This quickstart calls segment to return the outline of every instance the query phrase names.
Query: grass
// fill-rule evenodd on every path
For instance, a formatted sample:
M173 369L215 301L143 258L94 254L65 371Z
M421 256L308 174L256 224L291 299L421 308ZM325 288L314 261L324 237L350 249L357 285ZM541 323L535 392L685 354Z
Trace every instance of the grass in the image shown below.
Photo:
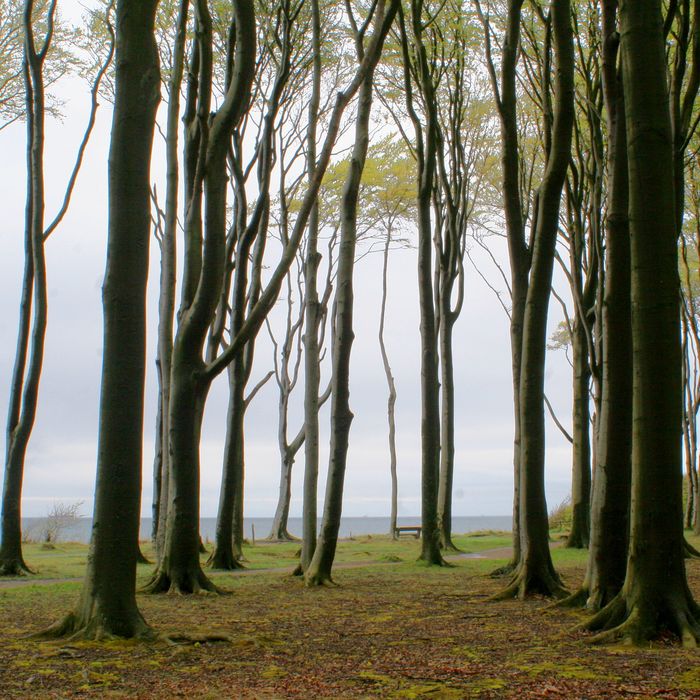
M388 535L365 535L339 541L336 562L341 563L365 564L371 562L412 562L418 558L420 551L419 541L412 537L393 540ZM23 546L25 559L38 579L59 579L83 577L88 551L87 545L78 543L57 543L53 549L45 549L42 544L30 543ZM299 542L271 543L260 541L253 545L244 545L245 567L251 569L294 568L298 562ZM511 546L511 534L488 531L454 536L455 544L467 554ZM151 542L141 542L141 550L151 562L155 557ZM139 564L139 577L145 578L153 567ZM205 564L209 554L202 554L201 561ZM207 543L207 548L211 549L212 545Z
M216 582L233 593L228 596L137 596L146 619L158 630L171 635L225 633L231 642L210 644L40 642L23 637L48 625L73 607L81 583L58 582L43 586L21 585L0 588L0 686L2 698L126 697L131 698L397 698L561 698L699 698L698 652L682 650L668 638L642 650L625 647L591 647L583 634L570 631L584 613L548 608L545 599L493 603L486 600L505 583L488 575L500 560L456 558L452 568L427 568L416 565L417 541L367 537L341 542L337 560L363 565L335 570L336 587L309 589L279 569L280 562L294 562L295 545L258 545L245 549L251 565L270 568L252 575L220 574ZM555 547L552 555L569 588L578 585L584 573L586 552ZM63 545L40 561L46 573L77 572L86 548ZM474 551L508 546L507 534L457 537L460 547ZM693 592L700 599L700 560L688 560L688 573ZM388 553L402 560L392 565L380 562ZM151 567L139 566L144 577ZM27 556L36 566L33 549Z

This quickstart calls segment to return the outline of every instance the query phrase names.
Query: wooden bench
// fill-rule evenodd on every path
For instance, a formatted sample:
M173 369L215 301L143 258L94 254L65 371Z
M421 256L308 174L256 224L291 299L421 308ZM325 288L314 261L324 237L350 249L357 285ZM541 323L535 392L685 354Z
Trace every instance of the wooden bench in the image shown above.
M419 539L421 534L422 526L403 526L401 527L395 527L395 534L398 539L402 534L413 534L416 539Z

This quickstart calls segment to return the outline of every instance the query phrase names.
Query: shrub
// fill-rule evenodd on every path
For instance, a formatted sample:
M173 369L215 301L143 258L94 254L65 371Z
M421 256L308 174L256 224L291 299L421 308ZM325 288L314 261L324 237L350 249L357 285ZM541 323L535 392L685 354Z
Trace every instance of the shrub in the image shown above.
M567 530L571 529L573 511L571 501L571 497L569 495L549 512L549 526L550 530Z

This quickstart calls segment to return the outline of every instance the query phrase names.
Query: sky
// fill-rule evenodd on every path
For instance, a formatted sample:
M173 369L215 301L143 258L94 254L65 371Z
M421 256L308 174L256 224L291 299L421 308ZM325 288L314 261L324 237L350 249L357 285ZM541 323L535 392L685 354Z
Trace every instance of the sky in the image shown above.
M105 263L107 220L107 158L111 115L110 104L103 102L68 214L47 244L49 315L46 350L37 417L26 460L22 509L25 516L44 516L54 502L82 501L81 514L91 514L95 474L97 423L102 344L101 287ZM494 294L468 264L464 309L455 329L456 445L453 515L508 515L512 507L512 398L508 320ZM345 516L383 516L389 513L390 484L386 408L387 391L377 338L381 284L381 254L371 254L359 261L356 269L355 338L352 355L350 403L355 416L351 430L343 511ZM398 393L396 410L400 515L417 516L420 511L420 437L418 299L415 248L394 251L390 258L386 342ZM0 220L0 418L5 426L9 384L14 357L23 255L23 214L25 190L25 127L19 123L0 131L0 189L3 215ZM245 513L250 517L272 516L276 503L280 462L276 438L277 390L270 381L252 402L246 417ZM59 86L66 101L63 121L47 121L46 146L47 222L59 206L86 119L87 88L74 78ZM219 378L212 388L206 409L202 443L201 514L205 517L216 515L227 402L225 379ZM142 514L149 517L157 387L154 362L157 315L158 249L152 240L148 304L148 366L145 410ZM547 498L551 509L570 493L570 445L547 418ZM546 391L564 425L571 425L571 373L563 352L547 353ZM272 367L272 348L263 329L257 349L252 385ZM304 457L300 454L293 473L291 516L300 516ZM327 464L328 406L321 411L321 472ZM473 256L492 285L498 285L497 273L476 247ZM157 142L152 178L162 183L162 148ZM301 398L296 396L289 432L295 434L301 419ZM550 329L562 319L557 303L550 306ZM507 260L502 241L493 242L498 260ZM62 3L67 14L79 11L77 2ZM558 274L554 286L565 295L565 281ZM318 494L321 508L325 486L323 473Z

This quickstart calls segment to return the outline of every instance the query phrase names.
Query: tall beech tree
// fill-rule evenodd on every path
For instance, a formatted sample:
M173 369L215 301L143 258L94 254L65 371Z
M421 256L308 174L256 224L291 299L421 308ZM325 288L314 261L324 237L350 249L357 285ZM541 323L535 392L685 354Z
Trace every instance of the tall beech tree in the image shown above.
M404 64L404 87L407 111L414 128L417 171L418 277L420 320L421 378L421 507L422 541L420 559L429 565L446 565L440 550L440 536L438 518L438 501L440 453L439 352L433 287L432 236L431 208L437 172L437 152L439 137L435 91L426 44L424 12L429 10L421 0L411 0L410 35L402 12L400 41ZM414 73L425 111L422 121L415 108L412 80Z
M25 256L20 304L18 336L11 384L6 434L6 449L2 501L2 519L0 535L0 575L19 575L30 572L22 556L21 533L21 501L25 459L36 416L48 318L48 300L45 244L50 235L58 228L68 209L87 146L95 123L100 85L112 58L114 43L111 31L99 59L91 89L91 104L87 123L65 191L62 204L54 219L45 227L45 179L44 174L45 116L52 113L47 103L45 82L55 80L66 70L67 58L60 44L66 41L65 30L56 25L56 1L37 6L36 2L26 1L21 24L14 25L14 31L23 37L22 75L24 79L25 108L22 113L14 102L12 81L2 77L3 91L10 91L5 103L0 97L0 112L26 118L27 134L27 181L24 240ZM59 41L59 68L55 67L56 58L49 56L55 41ZM12 11L17 3L11 3L9 16L17 20ZM39 31L44 36L37 45L36 35ZM111 5L107 5L106 12L111 12Z
M503 196L511 275L510 286L512 304L510 314L512 369L514 385L514 466L515 478L514 501L514 556L503 572L514 572L513 580L497 597L524 596L529 594L562 595L563 589L549 555L547 510L544 489L544 368L546 348L546 322L559 218L560 200L570 156L574 114L574 54L569 2L553 1L548 12L537 6L539 16L545 21L547 41L544 51L553 50L554 58L548 57L544 60L542 132L545 148L545 166L533 208L530 241L526 237L527 212L521 186L523 171L519 158L520 141L516 90L522 7L522 2L514 0L508 3L500 61L500 82L493 53L490 22L479 2L474 0L484 31L487 65L501 125ZM551 110L543 109L551 103Z
M622 1L620 5L620 49L624 89L629 171L629 220L631 244L631 279L633 378L632 485L629 546L625 579L620 593L584 626L589 630L603 630L593 640L602 641L621 638L640 645L668 630L678 635L685 646L695 646L700 638L700 607L694 602L686 581L682 521L680 427L682 399L678 256L673 144L666 73L664 29L661 4L658 0Z
M563 602L569 605L584 605L593 610L598 610L609 603L620 592L624 579L628 545L632 433L632 337L630 295L630 252L628 204L629 198L627 146L624 93L621 70L618 63L619 39L617 24L617 0L604 0L601 21L601 70L607 119L607 140L604 296L602 314L602 389L595 444L596 466L591 508L591 532L587 570L582 586Z
M109 159L109 213L107 265L103 289L104 341L95 499L88 564L78 606L65 619L47 630L49 636L78 635L89 638L151 636L152 632L136 606L135 587L140 511L146 324L145 310L150 230L150 160L160 84L158 54L154 36L154 22L157 0L118 0L116 7L116 48L115 99Z
M489 16L484 13L479 0L473 0L484 30L484 45L486 61L500 123L503 202L510 267L510 294L511 298L510 323L511 362L513 388L514 424L513 450L514 458L513 539L513 556L502 572L511 573L520 562L521 550L520 523L521 455L520 447L522 430L519 393L522 361L521 357L525 302L527 293L530 252L526 235L525 203L521 191L521 172L519 148L517 97L517 70L519 51L522 0L511 0L507 5L504 33L501 43L500 70L500 81L492 50L491 25Z
M357 234L357 212L362 174L369 145L369 129L374 87L373 78L385 38L399 8L399 0L379 0L359 26L350 3L346 6L356 48L357 60L361 66L371 55L371 60L359 84L354 143L342 195L340 233L338 255L337 288L332 321L333 329L331 391L331 428L330 455L323 518L313 557L303 573L306 586L322 585L331 582L331 573L339 532L350 429L353 416L349 404L349 380L351 347L354 338L353 325L353 275ZM367 30L373 26L372 34L367 38Z
M551 7L552 44L556 63L551 138L547 144L545 172L537 194L529 280L523 319L519 397L520 431L520 469L519 518L520 558L512 582L496 597L525 596L533 593L559 596L563 594L563 588L551 560L548 543L548 521L544 485L545 458L544 401L544 374L546 347L546 327L556 242L559 225L560 200L569 162L574 116L574 57L570 5L568 0L553 0Z
M158 212L158 242L160 250L159 305L156 362L159 387L156 426L156 441L153 470L154 476L152 519L152 531L158 553L163 549L165 530L164 526L167 516L168 490L169 482L168 425L169 415L171 358L174 333L174 318L176 299L177 235L178 213L178 191L180 180L180 163L178 155L179 129L182 84L185 66L185 56L190 0L181 0L178 7L173 45L168 52L171 62L167 83L167 113L165 131L166 186L164 212ZM167 31L161 42L166 43L170 37ZM160 13L166 9L161 2ZM162 23L166 23L170 18L164 17Z
M600 364L602 297L603 288L599 273L602 269L603 243L602 230L604 166L604 143L602 123L603 95L600 72L598 15L597 8L590 4L582 4L574 14L576 48L579 59L576 72L576 114L571 162L565 188L566 210L561 238L568 249L568 265L557 255L569 283L574 309L574 317L570 327L573 373L572 442L572 524L566 543L567 547L584 548L589 545L590 525L592 460L591 439L591 394L594 401L594 421L600 418Z

